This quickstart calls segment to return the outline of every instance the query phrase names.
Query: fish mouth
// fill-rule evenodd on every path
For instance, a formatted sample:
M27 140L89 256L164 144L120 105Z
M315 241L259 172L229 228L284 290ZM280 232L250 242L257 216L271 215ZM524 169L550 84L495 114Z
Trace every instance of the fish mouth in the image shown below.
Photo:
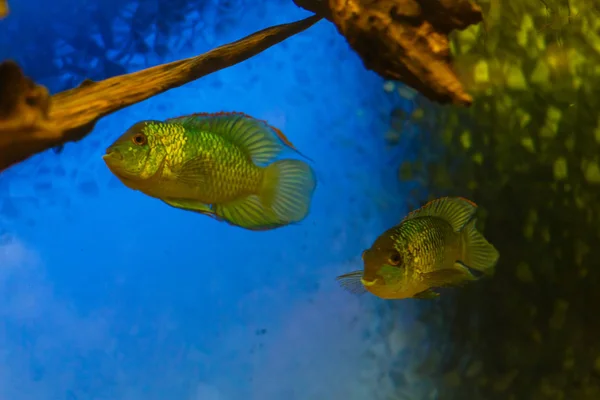
M371 280L373 281L368 281L362 278L361 279L361 283L365 286L369 287L375 285L377 283L377 279Z
M112 150L108 150L107 149L106 154L102 155L102 159L106 162L110 160L116 160L121 161L123 160L123 156L120 152Z
M114 151L107 151L107 153L101 156L109 170L120 179L123 179L123 172L121 166L123 165L124 159L123 155L121 153Z

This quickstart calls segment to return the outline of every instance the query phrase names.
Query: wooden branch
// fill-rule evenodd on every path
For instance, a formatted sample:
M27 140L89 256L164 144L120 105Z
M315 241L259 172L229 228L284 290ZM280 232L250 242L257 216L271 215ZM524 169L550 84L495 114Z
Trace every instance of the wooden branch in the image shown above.
M225 68L235 65L308 28L320 20L321 16L313 16L297 22L270 27L238 41L219 47L201 55L97 82L86 80L79 87L62 92L50 97L46 88L37 85L23 74L18 65L11 61L0 63L0 171L35 154L70 141L79 141L91 131L99 119L116 111Z
M9 9L8 5L7 0L0 0L0 19L1 19L5 18L8 14L9 13Z
M332 22L332 15L331 11L329 7L329 0L293 0L295 4L299 7L316 14Z
M374 71L386 79L400 81L414 88L431 100L441 103L453 103L467 106L472 103L472 97L465 92L453 69L449 46L448 34L455 29L462 30L473 24L481 22L483 17L480 7L467 0L293 0L296 4L332 21L356 53L361 57L366 68ZM328 10L323 10L324 2L328 2Z

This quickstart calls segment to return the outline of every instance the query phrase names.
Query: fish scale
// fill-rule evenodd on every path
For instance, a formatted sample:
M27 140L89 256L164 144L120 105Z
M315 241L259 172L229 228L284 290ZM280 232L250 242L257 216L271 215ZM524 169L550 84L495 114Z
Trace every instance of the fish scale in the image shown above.
M448 249L448 245L457 244L457 235L452 229L451 225L439 218L429 217L424 217L406 221L398 230L398 234L395 244L396 249L403 257L407 266L417 275L430 271L443 265ZM411 263L410 267L407 263Z
M182 146L166 146L167 158L168 162L172 160L179 162L190 157L200 157L207 160L219 160L213 168L207 170L207 182L202 186L199 200L211 204L230 200L242 193L254 193L261 182L261 170L256 166L242 153L240 149L224 138L208 132L184 128L175 124L171 124L178 131L182 130L182 138L178 141L186 144Z

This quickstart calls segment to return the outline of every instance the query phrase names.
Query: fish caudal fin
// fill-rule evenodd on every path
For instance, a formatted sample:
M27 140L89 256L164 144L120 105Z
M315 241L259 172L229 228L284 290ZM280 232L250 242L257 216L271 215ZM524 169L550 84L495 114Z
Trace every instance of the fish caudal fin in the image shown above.
M277 161L271 164L265 168L262 189L260 195L264 205L272 210L282 222L298 222L302 220L307 216L314 191L316 187L316 180L314 172L308 164L299 160L286 159Z
M468 267L481 272L487 275L492 275L497 262L499 258L499 253L495 247L487 241L481 233L475 228L476 219L474 218L467 224L466 224L462 232L464 244L463 259L459 260Z
M302 161L289 159L277 161L265 168L262 186L258 194L249 196L224 204L214 204L213 209L216 216L227 221L231 224L252 230L268 230L299 222L307 216L316 184L315 174L309 165Z

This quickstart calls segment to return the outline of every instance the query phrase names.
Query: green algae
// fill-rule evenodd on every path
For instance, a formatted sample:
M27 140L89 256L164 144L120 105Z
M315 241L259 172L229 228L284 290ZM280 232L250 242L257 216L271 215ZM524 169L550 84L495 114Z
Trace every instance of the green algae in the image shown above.
M415 200L422 202L444 195L466 196L479 204L479 225L488 239L499 249L501 255L495 277L456 291L454 297L441 299L442 322L430 328L440 333L438 346L445 348L438 376L438 398L444 400L484 399L567 400L596 400L600 398L600 323L595 305L600 303L600 163L600 66L600 6L587 0L480 0L485 23L453 34L451 47L457 71L465 87L474 97L474 103L469 109L434 105L418 96L414 100L427 117L412 122L429 132L423 139L418 155L419 167L405 161L400 180L421 182L427 197Z

